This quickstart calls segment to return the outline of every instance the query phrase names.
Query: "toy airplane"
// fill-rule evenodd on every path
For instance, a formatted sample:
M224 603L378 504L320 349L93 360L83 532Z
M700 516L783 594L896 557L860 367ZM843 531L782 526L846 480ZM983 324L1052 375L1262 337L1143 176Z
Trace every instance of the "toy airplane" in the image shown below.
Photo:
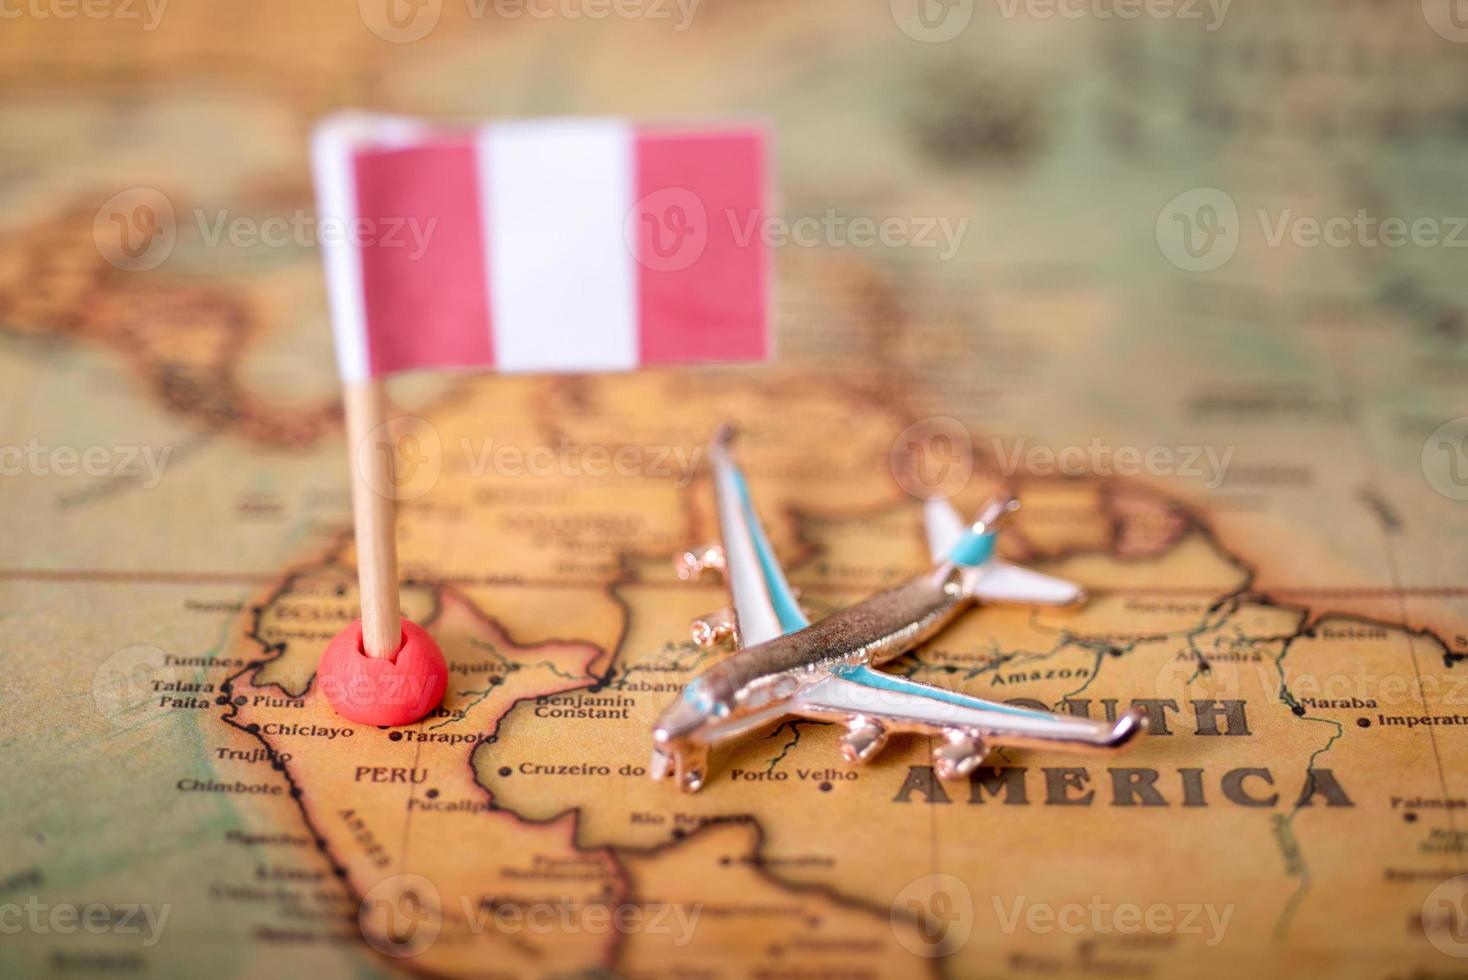
M1067 605L1085 598L1079 586L1017 567L994 556L998 527L1018 506L1012 496L991 502L969 529L946 501L928 501L925 519L934 568L811 624L796 600L756 514L744 476L729 456L727 426L716 437L710 449L723 545L680 557L679 576L691 579L706 567L722 570L732 593L734 620L696 621L693 639L705 647L732 637L741 649L688 684L655 725L651 775L658 780L673 772L682 791L696 792L705 782L710 747L788 715L846 725L841 752L850 763L867 762L881 750L891 732L919 733L943 739L933 754L936 774L945 779L966 778L995 746L1107 750L1119 749L1145 730L1145 716L1135 708L1113 724L979 699L873 669L923 644L978 601Z

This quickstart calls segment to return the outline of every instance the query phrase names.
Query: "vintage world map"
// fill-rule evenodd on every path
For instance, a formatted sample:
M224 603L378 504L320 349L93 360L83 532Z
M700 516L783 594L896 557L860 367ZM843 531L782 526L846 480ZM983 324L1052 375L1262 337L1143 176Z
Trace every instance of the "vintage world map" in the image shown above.
M1 968L7 974L759 977L1333 975L1436 978L1468 973L1468 739L1468 332L1463 279L1468 48L1445 4L1269 4L715 2L192 4L31 5L0 24L0 427L0 694ZM405 610L443 645L451 678L442 713L401 732L348 725L312 689L321 645L357 613L347 474L306 157L311 120L344 105L444 117L573 114L764 116L777 136L779 206L758 229L774 252L779 356L773 365L594 377L436 377L397 382ZM1153 734L1114 759L1005 750L964 787L935 781L925 740L899 740L870 767L847 768L830 726L785 723L718 752L707 788L691 797L646 778L651 719L713 655L689 642L688 621L727 602L719 581L679 582L668 558L717 535L700 446L723 420L739 425L741 454L778 552L813 615L839 608L926 565L918 493L949 492L966 512L1006 485L1026 504L1002 553L1086 584L1092 599L1078 611L980 610L893 669L976 695L1105 717L1141 705Z

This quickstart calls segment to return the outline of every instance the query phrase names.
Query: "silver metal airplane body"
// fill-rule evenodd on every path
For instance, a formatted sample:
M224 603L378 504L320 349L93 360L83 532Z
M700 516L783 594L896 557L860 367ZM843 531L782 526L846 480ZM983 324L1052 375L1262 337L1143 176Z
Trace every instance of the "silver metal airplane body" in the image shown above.
M1080 586L1011 565L993 555L999 526L1018 506L1013 497L996 501L968 528L947 501L928 501L924 509L933 569L810 624L776 560L742 474L729 456L727 428L710 447L723 546L681 556L678 571L687 579L710 567L723 571L732 592L734 622L702 620L694 624L694 640L706 646L732 637L741 649L688 684L655 725L651 775L657 780L673 773L680 788L691 793L704 785L711 746L789 716L844 724L843 755L852 763L873 759L894 731L941 737L933 753L936 774L945 779L966 778L995 746L1117 750L1145 730L1145 717L1135 709L1111 723L984 700L873 669L925 643L977 602L1011 602L1060 606L1082 601Z

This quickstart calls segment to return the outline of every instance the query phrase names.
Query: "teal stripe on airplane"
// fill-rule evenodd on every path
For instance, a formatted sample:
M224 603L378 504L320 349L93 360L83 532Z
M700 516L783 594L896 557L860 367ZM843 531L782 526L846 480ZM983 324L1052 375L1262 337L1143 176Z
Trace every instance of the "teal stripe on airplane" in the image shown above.
M997 532L980 533L970 529L954 546L948 556L948 560L959 566L971 568L981 565L992 557L996 545Z
M773 551L754 510L750 493L742 472L737 467L731 466L732 476L739 496L747 527L750 531L770 599L784 633L794 632L809 625L809 621L801 609L774 556Z
M966 708L1043 719L1053 718L1050 713L975 698L956 692L921 684L898 676L875 670L865 665L843 665L833 668L832 673L837 677L875 690L914 695Z

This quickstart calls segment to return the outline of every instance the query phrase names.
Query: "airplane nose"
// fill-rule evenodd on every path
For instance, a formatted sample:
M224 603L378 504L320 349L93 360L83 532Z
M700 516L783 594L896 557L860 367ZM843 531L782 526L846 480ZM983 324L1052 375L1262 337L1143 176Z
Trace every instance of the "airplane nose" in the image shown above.
M703 718L694 708L680 700L673 705L662 715L654 729L654 740L659 744L664 744L682 739L693 733L701 725Z
M653 736L656 743L663 744L684 739L699 729L709 717L708 712L693 700L685 695L679 697L667 708L659 719L654 729Z

